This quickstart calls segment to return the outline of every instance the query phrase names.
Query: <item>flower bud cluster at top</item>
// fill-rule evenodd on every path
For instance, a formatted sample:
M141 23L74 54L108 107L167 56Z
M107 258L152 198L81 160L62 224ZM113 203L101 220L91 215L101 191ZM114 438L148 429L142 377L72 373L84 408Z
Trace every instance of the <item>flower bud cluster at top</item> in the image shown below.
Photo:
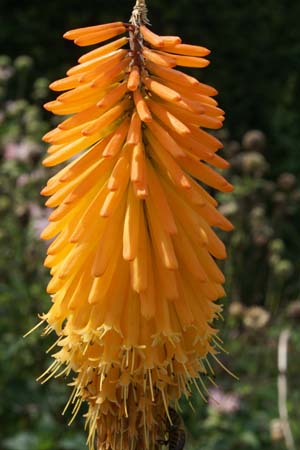
M132 58L130 65L130 67L134 66L138 67L141 73L145 70L144 60L142 52L144 39L140 30L140 26L144 24L150 24L150 23L147 17L147 9L144 1L137 0L136 4L134 8L130 19L129 32L129 37L130 55Z
M142 24L147 24L149 25L150 23L147 16L148 11L144 0L137 0L136 5L134 6L130 20L130 23L134 25L134 26L138 26Z

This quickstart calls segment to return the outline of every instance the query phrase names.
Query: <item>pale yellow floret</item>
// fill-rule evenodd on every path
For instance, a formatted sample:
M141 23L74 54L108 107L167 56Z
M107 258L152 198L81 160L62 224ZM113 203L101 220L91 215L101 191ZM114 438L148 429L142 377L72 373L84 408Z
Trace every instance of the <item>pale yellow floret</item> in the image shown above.
M128 261L132 261L137 257L139 245L139 241L140 237L139 234L140 228L139 224L141 212L140 213L141 206L141 202L134 194L133 190L131 186L129 186L128 191L126 212L124 220L123 241L123 258Z

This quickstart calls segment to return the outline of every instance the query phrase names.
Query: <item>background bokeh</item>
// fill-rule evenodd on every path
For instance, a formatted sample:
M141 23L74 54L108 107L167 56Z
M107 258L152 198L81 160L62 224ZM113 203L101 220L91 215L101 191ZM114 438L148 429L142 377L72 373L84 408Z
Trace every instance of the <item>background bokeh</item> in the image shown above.
M188 42L206 46L212 50L212 65L196 74L200 79L217 87L220 93L218 98L227 115L224 129L217 134L224 142L222 153L232 164L226 175L236 186L234 193L219 196L221 210L235 224L235 231L229 236L225 236L229 257L223 265L227 280L227 296L224 300L224 323L219 326L228 353L221 360L241 378L239 382L216 366L217 386L210 384L210 399L207 405L195 394L193 401L195 414L184 401L182 407L188 435L187 450L284 450L286 446L278 411L277 356L279 335L287 328L291 331L288 358L288 411L296 448L300 447L299 411L300 391L299 377L300 371L300 296L299 292L300 246L299 232L300 208L300 159L299 155L300 125L300 29L299 25L300 3L295 0L251 0L247 1L219 0L148 0L153 30L161 34L179 34ZM39 239L39 234L48 220L39 192L50 172L40 165L46 148L39 139L55 124L55 119L41 109L41 104L54 97L47 88L50 81L62 77L67 68L74 64L83 50L62 39L64 31L76 27L129 18L132 5L129 1L64 0L47 2L36 0L0 0L1 17L0 45L0 256L0 450L77 450L86 448L80 418L68 429L69 415L61 416L69 391L64 380L53 380L43 386L34 381L49 364L50 356L44 352L53 342L54 336L41 338L38 330L25 340L21 336L37 322L37 313L47 310L50 301L45 292L48 276L42 265L46 247Z

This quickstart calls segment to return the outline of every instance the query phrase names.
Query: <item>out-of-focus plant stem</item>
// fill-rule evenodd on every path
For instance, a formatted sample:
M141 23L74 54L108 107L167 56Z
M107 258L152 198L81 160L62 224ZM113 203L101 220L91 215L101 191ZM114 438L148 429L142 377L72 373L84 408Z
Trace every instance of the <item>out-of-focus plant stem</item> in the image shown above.
M278 405L283 434L284 436L286 447L289 450L296 450L294 440L289 421L287 406L287 393L288 389L287 382L287 363L288 347L288 343L290 336L290 330L286 329L281 332L279 339L278 348Z

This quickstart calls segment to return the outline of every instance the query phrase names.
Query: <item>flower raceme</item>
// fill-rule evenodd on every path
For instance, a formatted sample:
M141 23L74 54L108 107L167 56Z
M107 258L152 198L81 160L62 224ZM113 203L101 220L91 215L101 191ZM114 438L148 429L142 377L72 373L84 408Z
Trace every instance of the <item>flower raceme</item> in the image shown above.
M112 40L79 57L79 64L68 70L67 76L49 85L55 91L66 91L44 106L47 110L66 117L56 128L45 135L44 140L50 144L44 166L51 167L68 161L48 182L41 194L49 197L45 205L54 209L50 216L50 222L42 234L43 239L52 239L45 262L51 270L52 278L47 289L54 303L42 320L47 322L46 332L55 331L58 337L54 362L42 377L45 382L52 375L73 373L73 392L69 400L74 419L83 401L89 405L86 419L89 427L88 444L93 448L97 432L97 448L116 450L159 449L165 434L163 417L167 417L169 404L176 404L182 395L189 398L193 382L202 396L205 391L204 377L208 378L212 370L207 356L216 358L220 344L213 322L221 313L221 306L215 302L224 295L224 277L214 260L226 257L225 247L211 227L229 231L233 226L217 210L217 201L204 189L205 185L228 193L233 187L213 168L222 169L229 165L217 152L223 145L205 130L221 128L224 116L214 97L218 93L215 89L178 70L174 66L205 68L208 64L208 49L198 46L183 44L178 36L159 36L148 29L144 6L138 2L129 24L118 22L72 30L63 35L79 46L88 46Z

